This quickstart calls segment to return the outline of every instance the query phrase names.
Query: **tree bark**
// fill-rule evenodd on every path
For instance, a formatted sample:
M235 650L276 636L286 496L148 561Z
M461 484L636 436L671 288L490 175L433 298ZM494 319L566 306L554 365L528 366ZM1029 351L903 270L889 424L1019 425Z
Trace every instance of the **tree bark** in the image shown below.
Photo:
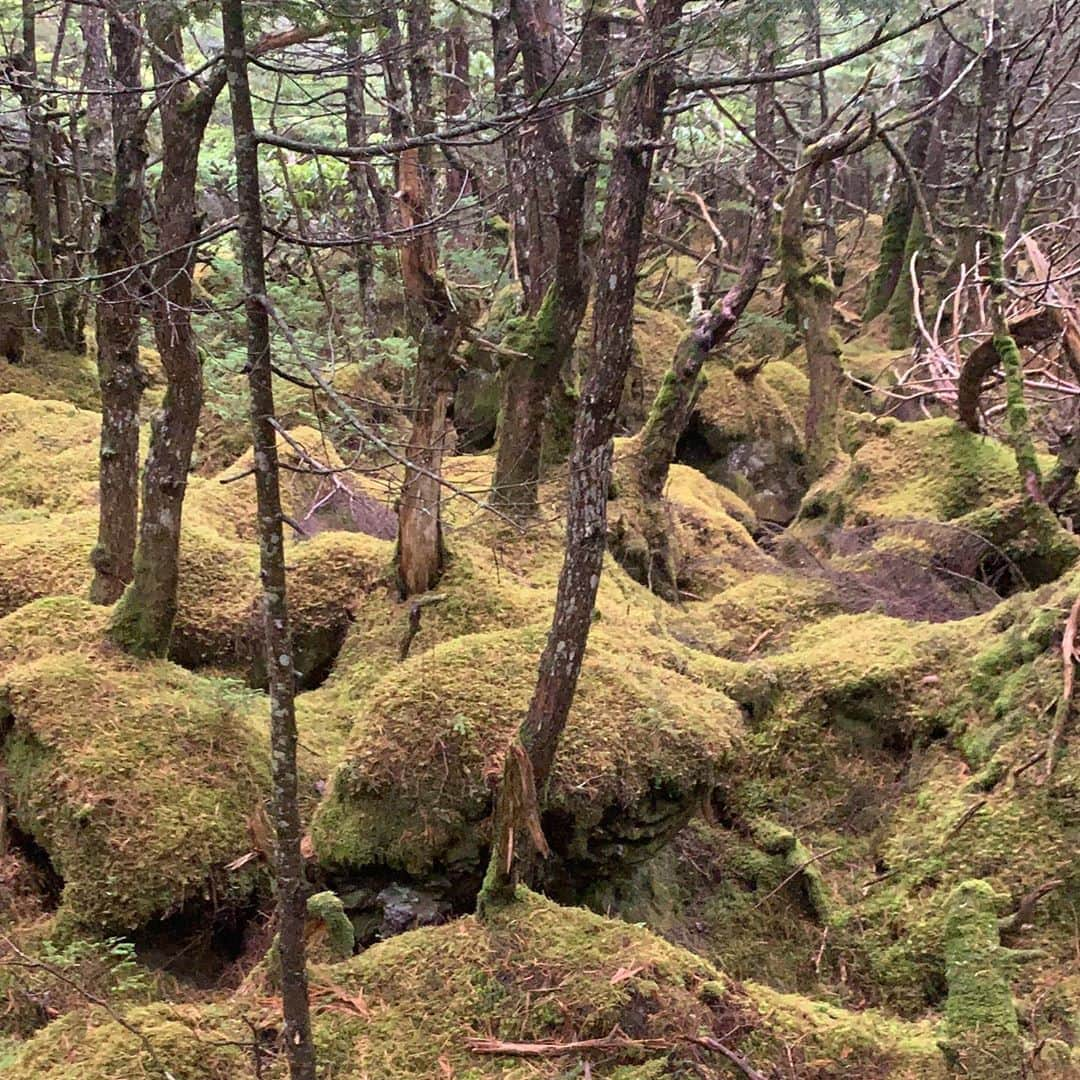
M346 43L350 63L346 72L345 101L345 129L348 144L355 146L364 145L367 139L367 119L365 101L365 82L366 78L361 35L355 31ZM372 195L368 173L374 171L374 167L361 161L349 161L347 168L347 175L352 195L352 232L358 236L365 236L372 232L374 223L371 207ZM369 242L360 242L354 248L359 303L366 333L375 337L376 307L375 302L373 245Z
M873 136L873 124L863 124L825 137L808 147L785 197L781 216L780 237L781 276L805 346L810 387L805 427L806 454L809 477L812 481L824 474L839 455L839 408L844 383L839 336L832 327L832 308L835 290L819 262L811 262L806 255L803 234L805 206L816 176L823 165L863 148Z
M431 147L404 151L398 158L398 186L403 227L417 229L402 247L401 262L407 314L411 332L419 347L412 397L412 423L406 455L408 461L399 503L397 561L399 589L404 598L434 587L443 570L444 555L441 522L441 469L448 427L447 414L453 383L453 356L460 337L460 320L439 270L435 234L421 228L430 217L433 204ZM412 116L408 127L419 135L434 129L432 102L433 76L433 37L430 0L410 0L408 8L408 71L412 97Z
M294 704L295 678L286 588L286 573L274 409L269 322L266 298L258 156L248 79L242 0L222 0L222 21L235 145L247 330L247 356L256 483L263 616L271 711L273 812L276 834L275 861L278 907L277 950L281 968L281 992L284 1023L283 1042L291 1080L314 1080L316 1073L309 1007L304 937L306 884L301 848L301 823L298 803L297 740Z
M154 334L167 382L163 406L151 420L151 443L143 475L142 510L132 581L116 605L110 629L111 638L124 649L138 656L165 656L176 612L182 508L202 403L202 372L191 317L193 291L192 274L200 225L195 205L199 147L216 98L224 84L224 73L216 70L206 85L193 92L189 81L177 81L175 66L183 61L181 33L176 14L150 6L147 26L154 49L152 60L162 132L163 159L156 194L159 256L152 271Z
M109 34L113 63L111 132L113 145L113 177L111 198L102 212L97 253L97 271L104 279L96 304L97 358L102 407L99 471L100 507L97 543L90 557L95 571L90 594L94 603L113 604L132 579L138 519L139 409L146 378L139 362L140 311L139 296L142 272L132 269L143 261L141 214L145 193L146 142L141 107L139 12L129 3L121 16L109 16Z
M518 349L526 355L508 359L503 372L495 465L490 500L501 511L521 521L536 514L546 404L560 374L560 367L570 356L588 299L588 273L583 254L585 202L588 176L595 164L576 164L564 127L558 119L546 119L524 126L517 141L505 146L513 215L513 241L523 288L528 333L522 335ZM524 92L531 99L540 98L558 77L562 67L558 51L563 13L557 0L511 0L509 7L522 60ZM590 51L582 61L595 67L597 60Z
M21 71L18 90L26 114L29 153L28 190L31 209L33 255L37 290L35 307L40 307L44 345L50 349L62 349L66 343L57 292L50 193L50 134L42 103L36 54L36 17L34 0L22 0L22 25L23 47L19 60Z
M616 414L632 351L632 322L637 265L655 147L662 133L665 107L674 86L673 65L668 53L684 0L655 0L636 36L641 45L641 61L617 93L618 128L603 224L604 239L598 267L592 352L574 428L565 552L552 625L540 663L537 683L527 715L509 751L494 814L491 859L478 907L482 916L513 898L518 870L529 876L530 863L522 859L527 845L515 841L526 830L538 850L545 851L539 817L558 744L572 703L589 632L605 549L607 497Z

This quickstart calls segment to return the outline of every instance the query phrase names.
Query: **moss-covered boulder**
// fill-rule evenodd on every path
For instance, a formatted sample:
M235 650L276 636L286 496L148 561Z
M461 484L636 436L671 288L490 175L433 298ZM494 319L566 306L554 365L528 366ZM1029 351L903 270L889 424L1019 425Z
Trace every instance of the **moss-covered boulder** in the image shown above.
M947 522L1013 494L1019 482L1014 454L1000 442L972 433L947 417L908 423L887 419L874 422L868 439L857 449L848 468L832 473L807 494L803 515L824 512L835 521L859 525L878 520L921 519Z
M679 460L700 469L714 481L729 487L746 500L760 517L787 522L794 516L805 488L802 480L803 464L802 417L793 416L783 395L764 377L743 377L717 360L704 365L705 384L678 449Z
M929 1024L900 1024L874 1012L855 1014L820 1002L729 981L707 962L643 929L520 892L518 900L483 923L471 916L398 936L342 963L315 966L311 974L315 1051L325 1073L341 1080L426 1080L440 1075L485 1080L533 1077L552 1080L583 1073L607 1080L658 1080L662 1077L731 1075L727 1050L764 1075L792 1069L804 1080L888 1076L897 1080L938 1080L946 1075ZM17 1050L4 1075L19 1080L164 1080L167 1072L176 1080L234 1080L250 1070L252 1028L259 1035L261 1073L270 1080L283 1080L286 1071L279 1047L280 1019L273 1000L242 993L223 1005L157 1005L129 1010L126 1029L100 1011L67 1016Z
M386 675L357 703L356 718L343 760L315 817L311 833L320 862L342 879L381 866L421 878L447 873L473 885L485 863L488 819L506 745L526 712L544 632L538 629L469 635L431 649ZM647 663L625 637L609 636L602 625L593 633L569 721L558 751L544 823L556 857L549 872L554 882L568 878L571 890L599 877L614 876L653 853L684 823L717 778L741 728L737 709L723 696L672 671Z
M31 605L0 621L0 690L3 712L2 757L12 818L18 829L42 848L64 882L60 914L69 925L105 932L127 932L194 902L246 903L265 873L258 859L233 872L227 864L251 851L250 823L260 815L267 786L266 760L250 697L238 684L199 678L167 662L133 662L102 642L99 626L103 610L77 601L46 601Z

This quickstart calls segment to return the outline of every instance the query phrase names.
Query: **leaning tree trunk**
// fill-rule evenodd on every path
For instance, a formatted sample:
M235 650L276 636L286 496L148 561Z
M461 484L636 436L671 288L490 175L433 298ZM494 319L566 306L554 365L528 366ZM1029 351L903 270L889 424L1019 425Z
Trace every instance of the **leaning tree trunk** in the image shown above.
M294 700L295 678L286 589L286 570L274 410L269 323L266 295L257 145L248 82L242 0L222 0L222 18L237 167L237 186L248 337L247 349L256 486L264 632L271 710L273 813L276 832L275 865L278 907L277 953L280 964L284 1027L282 1038L291 1080L314 1080L316 1074L309 1008L305 947L306 885L301 847L302 828L298 800L297 741Z
M23 360L24 348L24 330L23 305L15 284L15 272L8 253L2 230L0 230L0 278L4 279L0 284L0 355L10 363L19 363Z
M518 870L530 871L526 844L517 842L527 831L536 850L546 851L539 817L559 742L571 706L588 637L602 567L606 530L606 504L616 415L632 352L632 322L637 266L654 152L663 128L665 106L674 86L672 62L668 53L684 0L655 0L639 33L643 54L633 76L618 91L618 127L605 210L591 355L575 423L571 461L566 547L551 630L540 663L537 683L526 717L509 750L495 808L491 859L478 905L482 916L513 899Z
M983 235L988 249L990 309L994 348L1004 370L1006 399L1006 421L1010 443L1016 456L1021 492L1027 499L1040 503L1046 502L1042 490L1042 477L1032 436L1025 397L1022 358L1016 341L1010 332L1005 313L1006 297L1004 262L1004 236L1000 233L987 230Z
M677 554L672 545L674 530L662 497L679 441L687 427L700 388L702 367L710 354L731 335L755 291L769 258L772 236L775 178L769 154L775 143L773 130L774 108L774 83L762 82L757 89L755 136L758 146L751 177L754 193L751 223L739 277L711 309L699 315L690 331L679 341L670 367L665 375L640 434L628 482L639 486L641 521L635 524L640 528L648 551L648 565L643 568L647 587L667 598L678 601ZM765 70L772 56L771 50L759 61L758 70Z
M153 315L155 338L168 384L161 410L151 420L151 443L143 475L142 510L132 581L116 606L110 628L111 638L127 651L140 656L165 656L176 612L182 508L202 403L202 371L192 324L193 270L199 226L196 204L197 167L200 143L223 79L216 71L212 81L193 94L189 81L176 79L183 54L179 27L171 21L155 21L147 25L154 48L152 60L162 132L163 159L156 194L158 217L158 253L152 278L154 293Z
M113 170L112 197L102 212L96 265L103 282L96 307L97 356L102 413L99 467L100 508L97 542L90 558L95 572L90 599L103 605L115 602L132 579L138 521L139 407L146 380L139 361L141 271L132 269L142 262L141 212L145 191L146 142L140 106L140 31L138 11L129 3L123 14L109 17L109 34L114 72L112 103Z

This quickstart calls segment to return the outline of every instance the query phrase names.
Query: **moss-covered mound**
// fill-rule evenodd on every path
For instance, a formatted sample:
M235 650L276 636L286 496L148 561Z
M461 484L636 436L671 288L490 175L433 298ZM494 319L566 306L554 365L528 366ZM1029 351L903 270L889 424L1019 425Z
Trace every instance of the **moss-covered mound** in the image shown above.
M15 365L0 357L0 394L16 393L33 398L68 403L84 409L98 409L100 402L97 367L93 356L88 353L82 355L48 350L32 341L26 341L23 360Z
M440 1076L549 1080L583 1074L615 1080L657 1080L661 1077L696 1076L717 1080L732 1075L728 1057L708 1044L713 1040L767 1076L776 1068L812 1080L841 1077L931 1080L946 1075L930 1026L891 1022L876 1013L856 1014L805 999L728 981L707 962L638 928L521 892L518 901L482 924L473 917L401 935L345 962L317 967L312 972L313 1022L318 1057L326 1074L342 1080L425 1080ZM71 1015L29 1041L7 1068L11 1080L66 1080L77 1072L81 1080L163 1080L166 1070L177 1080L232 1080L250 1071L252 1027L259 1035L262 1076L281 1080L285 1071L276 1039L281 1027L273 1002L243 994L223 1005L202 1007L157 1005L128 1011L132 1033L99 1012Z
M705 384L678 449L679 460L694 466L719 483L729 487L746 500L761 518L786 521L793 517L804 489L801 478L803 457L802 416L793 416L786 401L789 395L780 393L767 377L742 377L717 360L704 366Z
M1016 491L1018 482L1015 458L1011 450L995 440L972 433L948 417L908 423L879 419L847 469L830 475L808 494L804 513L824 510L835 521L858 525L881 519L928 519L934 521L950 521L979 508L988 506Z
M74 510L96 504L100 415L62 402L37 400L21 394L0 394L0 512L40 509L46 511Z
M100 641L101 610L77 601L43 600L0 621L0 655L8 660L0 677L4 722L3 757L12 816L18 828L45 851L64 883L60 913L72 924L100 931L125 931L177 910L187 902L238 902L251 895L263 873L257 860L234 874L226 865L252 848L248 823L260 813L267 785L265 757L248 695L236 684L196 677L167 662L132 662Z
M544 632L533 630L467 635L428 651L387 674L362 700L344 757L313 823L314 846L321 861L343 875L383 864L421 878L438 869L473 876L482 868L486 846L485 826L507 743L526 712ZM657 850L686 819L714 783L741 726L737 711L726 698L669 670L647 663L625 637L609 636L601 624L591 639L570 719L558 752L548 804L548 832L562 869L590 878L614 875Z

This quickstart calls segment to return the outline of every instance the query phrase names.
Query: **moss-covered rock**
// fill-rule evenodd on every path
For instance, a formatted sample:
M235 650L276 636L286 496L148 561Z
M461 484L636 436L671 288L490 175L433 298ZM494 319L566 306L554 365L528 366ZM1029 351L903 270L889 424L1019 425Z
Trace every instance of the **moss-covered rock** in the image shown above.
M877 420L871 437L856 451L848 468L829 476L809 491L802 512L804 516L824 512L837 521L856 525L883 519L928 519L934 521L950 521L979 508L985 507L1013 493L1018 483L1014 455L1007 447L989 438L973 434L948 417L908 423L891 420Z
M802 478L803 452L802 417L793 417L784 396L764 377L745 378L716 360L704 365L704 386L679 447L679 459L704 471L710 478L733 489L751 505L760 517L787 522L794 515L804 490Z
M543 641L541 629L469 635L436 647L387 674L363 697L342 763L316 816L311 833L319 860L342 876L382 865L420 877L444 870L468 878L482 870L486 846L485 828L504 750L526 710ZM579 880L616 875L654 852L681 826L715 781L740 729L738 711L724 698L674 672L647 663L625 637L608 635L601 623L592 636L571 714L556 760L545 819L559 872Z
M773 1068L794 1069L807 1080L885 1076L901 1080L933 1080L945 1074L928 1025L901 1024L875 1013L856 1014L819 1002L731 982L704 960L641 929L524 893L484 924L473 917L404 934L341 963L315 966L311 976L316 1053L325 1072L341 1080L419 1080L444 1075L480 1080L533 1077L554 1080L583 1069L608 1080L646 1080L686 1075L727 1076L727 1058L706 1045L713 1038L766 1074ZM218 1006L155 1006L131 1010L126 1017L137 1036L99 1012L72 1015L30 1040L7 1068L11 1080L67 1080L76 1068L81 1080L164 1080L166 1067L175 1080L233 1080L249 1069L251 1026L263 1037L262 1073L270 1080L283 1080L284 1063L273 1042L280 1023L272 1004L244 994ZM524 1057L499 1051L499 1043L561 1045L598 1038L600 1046L571 1048L555 1054Z
M260 813L267 784L266 761L249 696L235 684L196 677L167 662L139 663L117 654L97 637L99 609L73 602L42 601L0 621L0 655L11 658L0 676L4 717L3 758L13 819L45 851L64 882L60 913L69 925L101 931L128 931L214 893L218 903L245 903L265 873L257 862L234 874L225 865L250 850L249 822Z

